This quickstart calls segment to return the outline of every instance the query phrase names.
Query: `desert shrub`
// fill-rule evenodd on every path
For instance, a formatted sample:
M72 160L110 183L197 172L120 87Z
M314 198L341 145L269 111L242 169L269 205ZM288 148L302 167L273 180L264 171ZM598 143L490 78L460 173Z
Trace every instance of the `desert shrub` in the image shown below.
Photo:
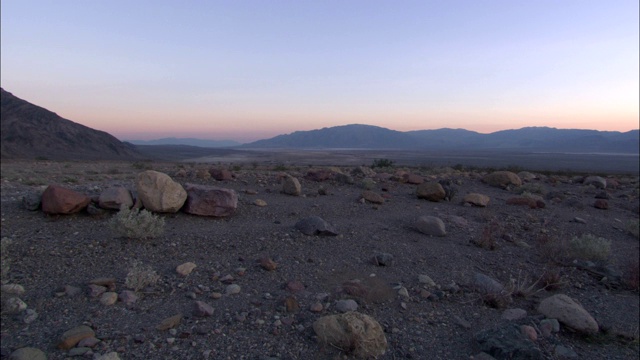
M117 214L111 219L110 224L111 228L123 236L132 239L139 239L152 238L160 235L163 233L165 224L164 219L146 210L130 209L125 206L123 206Z
M471 239L472 243L479 247L489 250L495 250L497 247L497 239L503 231L503 230L499 223L495 220L491 220L483 229L482 233L478 239Z
M288 171L289 169L288 167L283 164L278 164L273 167L273 171Z
M640 220L637 219L628 220L625 226L627 231L631 234L637 238L640 238Z
M540 183L526 183L521 186L516 188L515 189L514 191L518 194L522 194L523 196L526 194L531 194L546 195L548 191L544 185Z
M10 269L10 261L8 253L8 248L11 243L10 239L5 237L5 238L0 239L0 272L1 282L4 284L7 279L8 274Z
M149 162L134 162L133 164L132 162L132 167L137 170L152 170L152 166L151 165Z
M232 170L237 172L238 171L242 170L242 166L240 165L234 165L232 168Z
M393 166L395 162L393 160L385 159L374 159L372 164L371 167L374 168L378 168L391 167Z
M35 159L37 161L49 161L50 159L44 156L36 156Z
M610 240L595 236L591 234L585 234L579 237L573 237L569 243L569 250L572 257L585 260L604 260L608 259L610 252L611 242Z
M137 292L149 286L155 285L160 278L160 277L152 268L147 266L143 266L140 262L135 262L130 270L127 275L125 281L125 286Z

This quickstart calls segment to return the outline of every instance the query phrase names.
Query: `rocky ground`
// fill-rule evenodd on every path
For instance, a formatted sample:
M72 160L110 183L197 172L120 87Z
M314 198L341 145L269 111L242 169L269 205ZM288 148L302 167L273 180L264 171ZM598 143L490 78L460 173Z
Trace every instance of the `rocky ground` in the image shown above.
M328 179L317 181L308 177L309 167L265 167L258 164L228 165L234 178L220 181L209 178L210 164L96 162L2 161L1 185L3 284L3 313L1 317L1 358L23 358L18 348L38 348L50 359L82 358L159 359L339 359L360 355L388 359L442 359L495 358L586 359L633 359L639 356L638 232L640 183L637 174L606 177L606 190L597 182L584 182L586 174L521 174L522 186L496 187L482 181L486 172L444 168L375 168L371 174L353 173L354 167L332 169ZM234 215L218 218L191 215L181 212L159 215L165 222L163 234L151 239L129 239L108 224L116 211L54 215L26 209L22 197L41 193L47 185L58 184L96 198L108 187L121 186L135 191L135 175L149 168L165 173L178 182L208 185L235 190L239 199ZM345 346L323 343L313 324L330 314L352 314L352 310L376 320L387 343L385 354L361 352L371 344L363 342ZM429 182L447 181L444 186L456 190L451 201L430 201L416 196L419 179ZM313 215L325 220L335 236L305 235L295 224ZM556 310L554 318L561 318L559 329L540 303L560 293L576 302ZM300 180L302 195L295 196L282 193L286 173ZM598 241L592 248L577 248L571 239L609 239L610 251ZM470 192L490 197L487 207L474 206L464 199ZM147 275L148 285L138 288L133 285L133 274ZM424 216L439 218L442 224L424 226ZM590 328L589 317L597 321L597 329ZM446 235L436 236L444 224ZM74 330L80 343L67 333Z

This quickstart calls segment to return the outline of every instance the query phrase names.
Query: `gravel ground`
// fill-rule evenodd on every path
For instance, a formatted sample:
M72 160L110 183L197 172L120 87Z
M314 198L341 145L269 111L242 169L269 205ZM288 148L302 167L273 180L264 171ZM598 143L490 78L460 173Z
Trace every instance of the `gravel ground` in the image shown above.
M149 167L173 176L181 167L190 170L212 166L203 164L95 162L3 161L1 184L1 237L12 242L1 254L10 261L10 270L3 283L18 283L27 290L21 297L38 318L26 323L24 313L1 315L2 359L19 347L31 346L45 351L50 359L66 359L71 353L56 346L63 332L82 324L92 327L101 341L84 357L116 351L121 359L338 359L349 356L334 347L319 345L311 324L320 317L336 313L336 300L355 298L359 312L372 316L381 324L390 347L380 359L467 359L479 352L473 338L478 332L507 324L500 316L505 309L488 306L470 284L475 273L483 273L505 284L531 284L544 275L555 274L558 285L513 298L507 308L524 308L529 315L517 324L537 324L542 317L535 311L540 300L560 292L580 302L602 326L599 335L584 337L563 326L560 332L536 342L546 359L555 359L554 346L560 344L574 351L580 359L638 359L639 300L637 283L639 240L629 232L628 223L639 224L639 177L616 175L617 189L608 189L608 211L592 207L599 190L576 182L572 175L551 175L529 182L529 187L553 194L547 197L544 210L505 204L515 192L488 186L481 181L483 173L446 169L404 168L429 180L451 179L459 189L452 202L431 202L416 198L416 185L378 178L372 190L387 198L381 206L362 202L362 180L356 177L354 185L332 181L316 182L303 178L309 167L271 169L247 165L235 168L233 181L173 177L177 181L213 185L236 190L240 196L237 213L231 217L216 219L178 213L159 215L166 220L164 235L148 240L125 239L107 225L112 214L98 217L83 213L65 216L48 216L39 211L27 211L22 204L22 197L55 182L93 196L109 186L121 185L133 190L135 173ZM140 299L128 307L121 302L107 307L88 294L88 285L93 278L115 278L116 293L126 289L124 280L136 263L153 269L161 276L157 283L140 291ZM611 240L611 254L607 263L620 279L581 265L563 252L570 238L588 233ZM294 228L296 221L309 216L319 216L337 228L338 236L306 236ZM414 230L415 219L424 215L440 217L447 227L446 237L431 237ZM288 173L301 179L303 196L281 194L280 174ZM487 208L464 206L460 200L471 191L488 195L492 200ZM343 284L356 278L369 290L366 295L346 295ZM181 324L170 330L156 330L164 318L183 313ZM194 316L194 302L203 301L214 308L212 317ZM186 278L176 273L176 266L191 261L198 266ZM377 266L371 259L382 252L394 256L389 266ZM278 264L274 271L263 270L258 260L268 257ZM490 236L497 247L492 251L473 244ZM428 275L439 286L432 289L418 280L420 275ZM240 285L240 293L225 295L228 282ZM65 285L82 289L77 296L64 295ZM324 306L320 313L309 310L317 302ZM293 281L302 283L304 289L291 291ZM253 206L255 199L265 200L267 207ZM401 287L407 288L408 297L397 293ZM321 187L328 195L318 195ZM223 281L230 274L234 280Z

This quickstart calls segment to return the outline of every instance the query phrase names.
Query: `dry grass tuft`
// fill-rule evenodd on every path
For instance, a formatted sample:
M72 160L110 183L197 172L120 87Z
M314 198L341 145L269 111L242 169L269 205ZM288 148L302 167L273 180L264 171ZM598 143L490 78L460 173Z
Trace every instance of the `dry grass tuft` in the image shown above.
M163 233L165 224L164 219L146 210L130 209L123 205L118 213L111 220L109 224L112 229L123 236L132 239L144 239L157 237Z
M149 286L154 286L161 277L150 267L143 266L140 262L135 262L126 277L125 282L125 286L137 292Z

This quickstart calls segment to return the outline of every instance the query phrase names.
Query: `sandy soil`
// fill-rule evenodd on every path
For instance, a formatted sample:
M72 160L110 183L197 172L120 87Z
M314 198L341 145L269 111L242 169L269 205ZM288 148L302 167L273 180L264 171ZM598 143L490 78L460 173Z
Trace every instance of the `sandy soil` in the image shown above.
M529 315L517 324L537 325L542 317L535 310L541 299L563 292L581 303L602 326L599 335L584 337L563 326L559 333L535 342L547 359L557 359L554 348L558 343L573 350L580 359L638 359L638 238L630 233L628 224L639 224L639 177L617 175L618 189L608 189L608 211L592 207L599 190L579 183L569 175L543 176L525 186L546 198L544 210L505 204L516 192L488 186L481 181L483 173L447 169L403 168L431 180L450 179L457 185L458 193L451 202L431 202L416 198L416 186L379 175L396 172L400 168L378 169L373 190L387 198L383 205L360 202L363 179L356 177L353 185L334 181L314 182L303 177L311 167L270 167L248 163L230 166L236 177L229 181L174 177L176 181L213 185L236 190L240 199L237 213L233 217L216 219L178 213L161 215L166 223L164 234L151 240L132 240L123 238L107 225L113 213L99 218L85 213L66 216L50 216L23 208L22 197L55 182L93 196L109 186L119 185L134 190L134 176L148 167L172 175L183 168L190 173L213 166L201 163L47 162L2 161L1 186L1 237L12 241L2 254L11 261L9 274L1 281L20 284L27 290L21 297L38 318L25 324L24 313L1 315L2 359L19 347L30 346L46 351L49 359L66 359L70 352L55 347L62 333L81 324L91 325L100 341L86 356L116 351L122 359L338 359L345 355L338 348L319 346L311 324L322 316L336 313L335 300L352 297L359 303L358 311L374 317L382 326L390 347L382 359L466 359L479 352L474 343L475 333L508 323L500 317L505 308L523 308ZM101 277L116 278L116 292L125 290L125 279L135 263L150 267L160 275L158 283L141 291L139 300L129 307L119 302L108 307L88 295L88 282ZM552 286L517 296L503 308L491 307L470 285L475 272L489 275L503 284L530 285L542 277L555 279ZM615 274L577 266L568 246L571 237L590 234L611 240L611 256L604 262ZM341 235L333 237L306 236L293 227L298 220L316 214L333 225ZM446 237L429 237L415 230L414 221L421 215L438 216L447 226ZM300 178L304 195L296 197L281 193L280 177L285 172ZM463 196L474 191L492 197L488 207L481 208L462 205ZM358 278L369 290L367 295L351 295L339 290L344 282ZM179 313L185 317L174 330L162 331L155 329L162 320ZM194 301L205 301L215 309L210 318L193 315ZM371 258L380 253L393 254L393 264L376 267ZM224 295L227 284L221 281L228 274L242 290L235 295ZM181 277L174 269L187 261L198 265L188 277ZM268 256L278 264L276 271L265 271L257 261ZM429 288L417 279L422 273L431 277L440 288ZM82 289L77 296L62 295L65 285ZM492 251L474 244L488 238L497 246ZM293 293L286 285L293 280L303 283L304 289ZM320 313L309 309L318 302L325 307ZM265 200L267 207L253 206L255 199ZM408 297L398 294L399 286L408 289ZM352 168L344 167L339 170L349 173ZM454 282L459 291L447 286ZM321 187L328 195L318 195Z

